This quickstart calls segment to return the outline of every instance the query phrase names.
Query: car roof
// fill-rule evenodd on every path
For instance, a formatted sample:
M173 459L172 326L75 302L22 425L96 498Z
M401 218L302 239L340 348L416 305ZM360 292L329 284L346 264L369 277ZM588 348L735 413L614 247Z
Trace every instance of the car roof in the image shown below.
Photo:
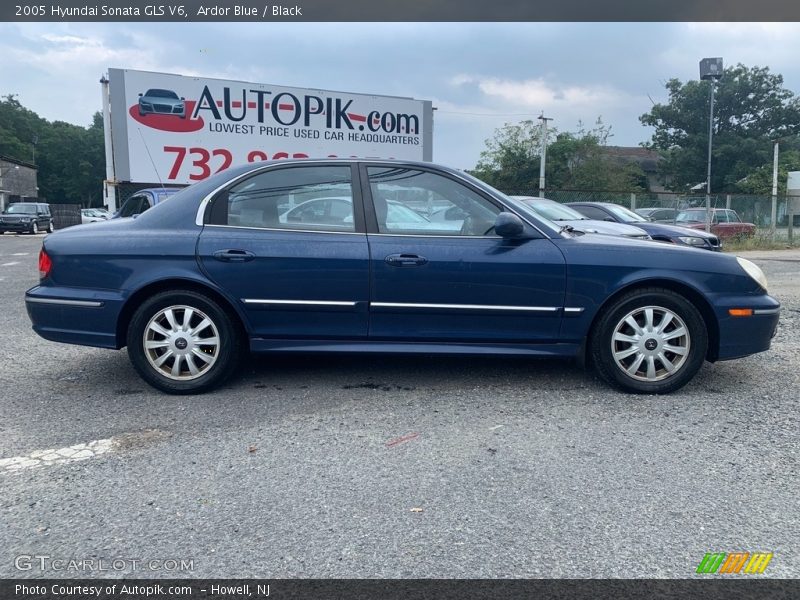
M585 201L575 201L567 203L568 204L591 205L604 207L607 206L622 206L612 202L607 202Z

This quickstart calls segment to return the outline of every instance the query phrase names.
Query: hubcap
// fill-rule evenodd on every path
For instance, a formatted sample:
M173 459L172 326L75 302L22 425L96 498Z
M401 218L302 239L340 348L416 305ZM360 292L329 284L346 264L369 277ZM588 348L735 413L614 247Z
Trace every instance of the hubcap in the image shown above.
M152 317L146 326L143 338L143 347L149 364L162 375L175 380L193 380L205 374L217 361L220 349L220 341L217 327L211 319L201 311L193 307L182 305L175 305L161 310Z
M616 326L611 340L611 350L616 366L633 379L651 382L662 380L675 375L685 364L688 357L691 342L689 332L684 322L677 314L666 308L655 306L649 306L635 309L623 317Z

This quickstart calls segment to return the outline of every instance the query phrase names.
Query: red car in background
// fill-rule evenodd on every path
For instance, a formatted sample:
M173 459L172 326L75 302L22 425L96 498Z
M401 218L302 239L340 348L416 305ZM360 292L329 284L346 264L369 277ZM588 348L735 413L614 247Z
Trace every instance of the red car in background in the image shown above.
M756 224L743 222L735 211L730 209L711 209L711 222L710 231L722 240L753 237L756 229ZM706 208L692 208L679 211L674 224L693 229L704 230L706 222Z

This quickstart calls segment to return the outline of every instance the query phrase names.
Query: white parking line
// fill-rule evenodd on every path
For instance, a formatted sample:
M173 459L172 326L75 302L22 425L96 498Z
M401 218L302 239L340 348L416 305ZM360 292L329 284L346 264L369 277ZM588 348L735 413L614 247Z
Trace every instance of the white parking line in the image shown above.
M17 253L12 253L11 256L26 256L30 254L27 252L19 252Z
M20 264L19 261L11 261L13 262L4 263L1 265L0 266L11 266L15 265Z
M75 462L90 459L104 454L112 449L112 438L108 438L56 449L39 450L24 456L0 459L0 473L7 472L15 472L35 468Z

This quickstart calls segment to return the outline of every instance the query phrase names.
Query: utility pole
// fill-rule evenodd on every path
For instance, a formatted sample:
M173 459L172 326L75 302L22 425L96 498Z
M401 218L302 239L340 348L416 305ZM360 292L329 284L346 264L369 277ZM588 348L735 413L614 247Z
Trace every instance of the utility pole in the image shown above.
M538 118L541 122L541 142L540 165L539 188L539 197L544 197L545 185L545 170L546 158L548 121L554 120L551 118L544 117L543 112Z
M714 80L720 79L723 72L723 58L705 58L700 61L700 76L701 80L710 80L710 106L709 127L708 146L706 198L706 231L709 232L711 223L711 173L712 151L713 129L714 98L715 88Z
M779 141L777 138L774 142L773 173L772 198L771 207L771 222L770 229L771 237L774 241L776 234L777 203L778 183Z

